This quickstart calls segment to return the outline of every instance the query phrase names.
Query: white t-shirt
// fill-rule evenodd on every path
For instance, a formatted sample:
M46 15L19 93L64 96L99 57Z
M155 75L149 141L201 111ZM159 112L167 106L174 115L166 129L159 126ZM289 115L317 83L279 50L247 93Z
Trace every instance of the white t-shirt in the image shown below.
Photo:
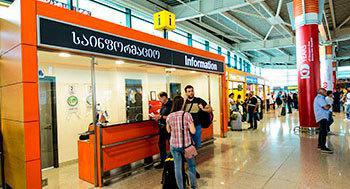
M346 95L345 102L346 105L350 105L350 93L349 91Z
M332 111L333 102L334 102L333 98L332 97L328 97L328 95L325 99L328 104L331 105L331 108L328 110Z

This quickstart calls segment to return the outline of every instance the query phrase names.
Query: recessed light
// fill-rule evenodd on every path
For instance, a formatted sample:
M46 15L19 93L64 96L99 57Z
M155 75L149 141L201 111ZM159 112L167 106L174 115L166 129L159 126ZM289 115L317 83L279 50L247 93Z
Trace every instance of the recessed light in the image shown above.
M71 57L71 54L67 53L59 53L60 58L61 57L66 57L64 58Z
M120 65L125 63L125 62L121 60L117 60L116 59L115 64Z
M171 72L176 71L176 68L165 68L166 73L167 72Z
M195 71L190 71L190 73L198 73Z

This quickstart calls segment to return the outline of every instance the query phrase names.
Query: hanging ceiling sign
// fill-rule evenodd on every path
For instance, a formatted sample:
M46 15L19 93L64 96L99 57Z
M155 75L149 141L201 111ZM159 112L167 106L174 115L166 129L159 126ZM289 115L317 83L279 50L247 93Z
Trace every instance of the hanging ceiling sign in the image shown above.
M38 34L38 45L44 47L65 49L93 54L109 56L149 62L160 65L177 67L204 71L218 73L222 74L224 71L223 63L218 61L201 57L191 54L181 52L137 41L106 33L78 26L41 17L39 17Z
M245 77L244 76L231 73L229 73L229 80L243 82L245 82Z
M250 76L246 76L246 82L249 84L257 84L258 82L257 78Z

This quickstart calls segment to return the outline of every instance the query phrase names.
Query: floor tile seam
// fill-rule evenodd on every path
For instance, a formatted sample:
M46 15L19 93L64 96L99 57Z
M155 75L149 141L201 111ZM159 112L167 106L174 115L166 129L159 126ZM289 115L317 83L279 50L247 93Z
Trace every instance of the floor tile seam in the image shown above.
M292 156L292 154L296 151L296 147L295 149L290 152L290 153L280 165L273 173L265 183L262 188L264 188L272 179L281 168L282 166L286 164L286 163Z

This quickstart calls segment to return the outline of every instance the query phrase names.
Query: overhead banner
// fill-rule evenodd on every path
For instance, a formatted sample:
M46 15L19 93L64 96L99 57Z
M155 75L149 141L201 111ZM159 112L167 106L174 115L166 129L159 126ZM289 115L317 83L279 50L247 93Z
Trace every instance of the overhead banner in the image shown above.
M258 82L257 78L250 76L246 76L246 82L249 84L257 84Z
M223 74L224 70L223 63L218 61L205 58L194 55L181 52L137 41L106 33L78 26L41 17L39 17L38 34L38 45L45 47L62 48L70 50L81 51L94 54L112 56L118 58L124 58L150 62L167 66L173 66L188 69L193 69L211 72L219 73Z

